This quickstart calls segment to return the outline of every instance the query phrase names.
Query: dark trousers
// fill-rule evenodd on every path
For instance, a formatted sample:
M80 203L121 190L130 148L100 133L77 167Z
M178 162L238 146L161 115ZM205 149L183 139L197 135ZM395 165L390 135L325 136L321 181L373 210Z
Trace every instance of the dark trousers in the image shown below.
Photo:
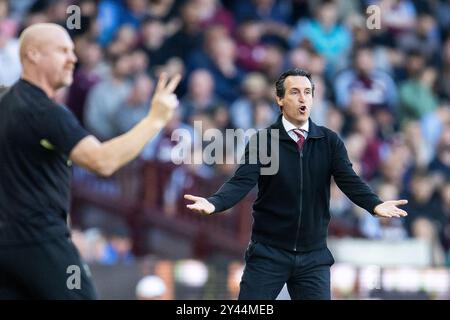
M330 267L334 264L334 259L328 248L321 249L308 252L296 252L272 247L259 242L252 241L247 249L245 256L246 263L240 285L239 300L251 300L255 299L266 300L275 300L286 282L291 299L296 300L303 299L326 300L330 300Z
M96 299L97 295L91 280L89 270L86 265L82 262L77 249L68 237L60 237L42 243L22 246L16 246L0 247L0 299Z

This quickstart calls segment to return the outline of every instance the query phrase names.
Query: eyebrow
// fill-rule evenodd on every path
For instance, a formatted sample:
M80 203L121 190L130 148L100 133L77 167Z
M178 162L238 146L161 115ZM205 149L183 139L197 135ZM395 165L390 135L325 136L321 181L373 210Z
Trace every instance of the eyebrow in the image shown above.
M310 87L298 88L300 87L293 87L288 90L290 91L296 90L301 91L302 89L305 90L312 90L312 88Z
M69 44L61 44L57 46L57 48L62 49L74 50L74 46Z

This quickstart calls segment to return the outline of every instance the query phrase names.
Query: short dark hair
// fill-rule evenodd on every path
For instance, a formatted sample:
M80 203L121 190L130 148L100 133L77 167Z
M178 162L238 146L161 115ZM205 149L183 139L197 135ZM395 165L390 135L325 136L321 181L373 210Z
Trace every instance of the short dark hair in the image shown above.
M305 70L298 68L293 68L295 69L290 69L280 75L280 76L276 82L275 87L276 85L276 95L280 98L284 97L285 93L285 89L284 84L286 78L290 76L302 76L308 78L312 86L312 94L314 97L314 92L315 86L313 82L311 77L311 73Z

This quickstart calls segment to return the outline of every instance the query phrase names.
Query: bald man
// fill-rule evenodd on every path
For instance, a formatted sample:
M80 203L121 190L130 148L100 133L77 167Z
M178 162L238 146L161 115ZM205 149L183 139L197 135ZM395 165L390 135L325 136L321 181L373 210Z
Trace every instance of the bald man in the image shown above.
M69 208L70 176L72 162L102 176L108 176L137 156L148 141L160 131L171 118L178 103L174 90L180 80L179 74L171 79L164 74L159 78L148 115L127 133L102 143L83 129L69 110L52 100L59 89L70 85L76 60L73 42L64 28L54 24L35 24L24 30L20 38L20 57L23 68L21 79L4 94L0 103L0 299L32 298L43 299L96 299L96 294L89 274L70 238L69 229L66 222Z

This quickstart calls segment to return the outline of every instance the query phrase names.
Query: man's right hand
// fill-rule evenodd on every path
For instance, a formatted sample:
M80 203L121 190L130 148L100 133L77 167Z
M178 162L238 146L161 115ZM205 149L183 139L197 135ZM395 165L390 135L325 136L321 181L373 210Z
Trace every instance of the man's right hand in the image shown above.
M162 128L166 125L168 121L172 118L173 114L179 103L177 98L174 92L177 86L181 79L181 75L177 74L173 78L169 80L166 73L162 73L158 81L152 100L148 116L150 123Z
M178 105L177 96L173 93L181 78L178 74L169 80L167 74L163 73L160 77L153 96L149 112L147 116L126 133L102 143L92 135L87 136L77 143L75 147L71 150L69 157L74 163L102 176L109 176L121 167L136 157L143 148L167 123L172 117Z
M215 206L209 202L209 201L204 198L186 194L185 196L184 194L184 198L188 200L194 201L194 203L192 204L187 205L186 207L192 210L201 214L209 215L215 211Z

